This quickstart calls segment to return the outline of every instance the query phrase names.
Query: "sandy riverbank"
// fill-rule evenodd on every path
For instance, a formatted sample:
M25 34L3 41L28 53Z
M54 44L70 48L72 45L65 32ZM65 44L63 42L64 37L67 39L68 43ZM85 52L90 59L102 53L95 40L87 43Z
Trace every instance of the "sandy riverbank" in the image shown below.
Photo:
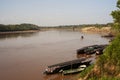
M94 27L85 27L87 28L82 28L81 31L84 32L97 33L111 33L111 27L104 27L100 28Z

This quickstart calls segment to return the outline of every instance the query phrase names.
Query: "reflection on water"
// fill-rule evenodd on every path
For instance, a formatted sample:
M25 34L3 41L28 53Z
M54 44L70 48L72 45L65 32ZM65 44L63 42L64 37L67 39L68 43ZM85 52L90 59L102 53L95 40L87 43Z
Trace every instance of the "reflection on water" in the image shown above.
M11 34L4 34L2 35L1 33L0 37L0 40L8 39L12 38L25 37L30 37L35 35L39 32L32 32L28 33L23 33Z
M76 50L85 46L96 44L104 44L108 43L108 39L102 38L101 38L99 34L90 34L78 32L68 31L44 31L42 32L34 33L20 34L2 35L0 35L0 80L71 80L76 76L74 75L70 75L64 76L60 74L50 75L43 75L43 73L45 69L48 65L64 62L75 59L80 58L80 55L79 58L76 54ZM84 39L81 39L81 35L85 36L84 37Z

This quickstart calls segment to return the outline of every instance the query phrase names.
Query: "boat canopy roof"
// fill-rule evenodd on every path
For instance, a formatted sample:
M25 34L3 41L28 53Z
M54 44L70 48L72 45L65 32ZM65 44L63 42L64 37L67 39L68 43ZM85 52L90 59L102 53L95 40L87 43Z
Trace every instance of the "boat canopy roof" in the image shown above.
M79 59L73 60L65 62L52 65L48 66L48 68L50 68L58 66L65 66L74 64L78 63L82 63L81 62L86 60L86 58L81 58Z

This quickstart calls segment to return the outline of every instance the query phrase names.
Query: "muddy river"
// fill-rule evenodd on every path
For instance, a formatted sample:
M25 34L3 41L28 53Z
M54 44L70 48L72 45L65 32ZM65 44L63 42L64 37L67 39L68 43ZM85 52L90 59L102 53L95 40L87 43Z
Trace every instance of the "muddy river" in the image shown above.
M107 44L109 40L105 38L102 38L100 34L91 34L78 32L70 31L59 31L55 30L53 31L42 31L34 33L17 34L1 35L0 36L0 80L71 80L77 76L75 75L70 75L64 76L60 74L50 75L43 75L43 73L46 67L49 65L53 64L67 61L71 60L76 59L78 58L76 54L76 50L83 47L84 46L96 44ZM84 36L84 39L81 39L81 36Z

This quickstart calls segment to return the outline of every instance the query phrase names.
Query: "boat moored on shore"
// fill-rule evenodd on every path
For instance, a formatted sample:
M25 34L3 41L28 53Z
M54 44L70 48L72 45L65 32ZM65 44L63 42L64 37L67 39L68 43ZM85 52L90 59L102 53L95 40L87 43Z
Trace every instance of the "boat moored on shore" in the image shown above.
M94 54L95 53L97 49L104 48L108 45L106 44L102 44L104 45L93 45L84 47L77 50L77 54Z
M82 58L74 60L61 63L49 66L48 65L48 69L47 67L44 73L47 74L53 74L61 72L65 70L68 70L72 68L72 69L76 69L81 65L86 65L86 66L90 65L91 60L87 60L86 58Z

